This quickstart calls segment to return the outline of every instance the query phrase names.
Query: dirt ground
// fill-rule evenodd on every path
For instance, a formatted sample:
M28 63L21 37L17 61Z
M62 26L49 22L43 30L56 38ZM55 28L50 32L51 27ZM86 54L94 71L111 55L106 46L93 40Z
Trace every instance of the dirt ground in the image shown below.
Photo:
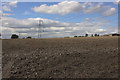
M28 39L8 40L3 40L2 43L3 50L2 61L3 61L2 64L3 78L117 78L118 76L118 37L82 37L80 38L69 38L41 39Z

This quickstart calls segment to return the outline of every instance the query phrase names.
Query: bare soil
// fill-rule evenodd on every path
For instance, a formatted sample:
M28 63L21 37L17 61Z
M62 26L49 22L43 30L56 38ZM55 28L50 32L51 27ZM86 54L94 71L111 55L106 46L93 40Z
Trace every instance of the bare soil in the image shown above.
M8 40L3 40L2 43L3 47L2 64L3 78L117 78L118 76L118 37L82 37L80 38L65 38L37 39L28 39Z

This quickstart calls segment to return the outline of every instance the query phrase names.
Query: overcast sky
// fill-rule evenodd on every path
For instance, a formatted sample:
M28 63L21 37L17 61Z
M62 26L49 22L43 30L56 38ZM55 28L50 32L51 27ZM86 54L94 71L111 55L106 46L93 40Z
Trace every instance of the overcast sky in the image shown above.
M2 37L5 38L11 38L9 37L13 34L19 34L20 32L20 37L22 38L27 36L31 36L35 38L37 38L38 21L41 20L43 21L42 30L43 31L44 29L44 32L42 32L42 38L64 37L68 36L72 36L79 35L77 36L83 35L87 33L90 35L96 33L101 35L105 34L116 33L118 32L118 4L114 2L83 2L71 1L53 2L20 2L15 1L11 2L3 2L2 5L2 9L0 12L1 15L2 13Z

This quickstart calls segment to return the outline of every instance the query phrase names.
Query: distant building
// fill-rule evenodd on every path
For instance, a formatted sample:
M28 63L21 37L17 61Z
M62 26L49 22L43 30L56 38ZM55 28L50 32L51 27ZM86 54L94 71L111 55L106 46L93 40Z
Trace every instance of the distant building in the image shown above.
M102 35L105 36L112 36L112 34L105 34L107 35Z

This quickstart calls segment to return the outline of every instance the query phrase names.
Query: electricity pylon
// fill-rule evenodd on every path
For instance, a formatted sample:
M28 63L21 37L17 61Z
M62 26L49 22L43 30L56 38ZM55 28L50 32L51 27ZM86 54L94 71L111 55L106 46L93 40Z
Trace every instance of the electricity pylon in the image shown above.
M39 20L38 33L38 38L41 38L42 36L42 31L43 21L41 20Z

